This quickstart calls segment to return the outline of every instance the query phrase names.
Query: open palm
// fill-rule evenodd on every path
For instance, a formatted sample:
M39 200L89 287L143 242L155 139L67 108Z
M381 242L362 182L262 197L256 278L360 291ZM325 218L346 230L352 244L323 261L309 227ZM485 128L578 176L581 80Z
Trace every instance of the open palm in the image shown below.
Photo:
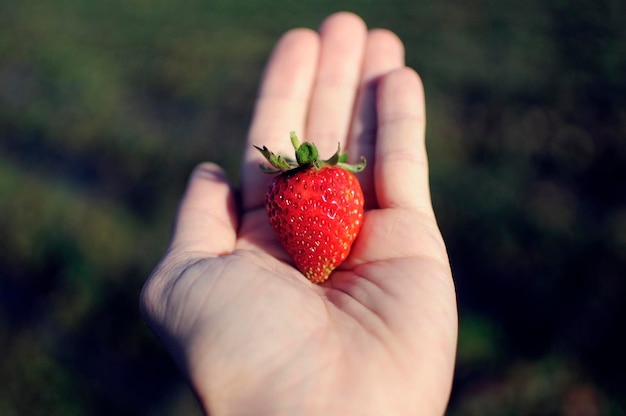
M250 130L242 171L241 198L237 200L223 173L216 165L204 164L195 169L180 207L170 247L142 292L142 312L184 371L206 410L212 414L442 414L448 401L453 371L457 326L455 295L446 252L431 206L424 139L425 115L421 82L415 72L404 67L403 46L396 36L385 30L367 30L363 22L353 14L341 13L328 17L318 33L304 29L290 30L278 43L266 69ZM261 157L251 144L265 145L288 155L290 130L319 146L321 156L333 154L338 142L356 158L364 154L369 166L359 177L367 201L363 227L347 259L322 286L310 283L295 269L271 231L264 208L264 193L270 178L257 170Z

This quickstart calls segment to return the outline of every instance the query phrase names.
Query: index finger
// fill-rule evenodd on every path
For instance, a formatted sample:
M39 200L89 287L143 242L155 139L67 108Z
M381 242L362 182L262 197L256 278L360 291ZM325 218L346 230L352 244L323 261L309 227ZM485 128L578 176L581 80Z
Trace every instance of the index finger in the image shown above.
M293 29L285 34L278 42L268 62L256 103L247 142L242 171L242 208L248 210L262 206L269 176L261 173L258 166L264 159L252 145L266 146L274 152L289 155L293 153L289 138L290 131L303 132L305 127L307 110L315 74L319 48L319 37L316 32L308 29Z

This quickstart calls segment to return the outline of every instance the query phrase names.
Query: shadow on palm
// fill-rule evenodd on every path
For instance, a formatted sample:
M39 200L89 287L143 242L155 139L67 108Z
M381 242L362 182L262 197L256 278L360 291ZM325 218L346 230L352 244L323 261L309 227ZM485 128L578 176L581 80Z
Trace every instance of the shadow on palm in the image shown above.
M422 213L416 210L400 208L380 208L373 194L369 194L367 204L376 208L366 210L362 229L352 248L350 255L332 274L328 281L320 285L311 284L295 267L291 259L281 245L269 224L264 205L258 206L242 213L236 248L237 255L244 255L266 270L271 271L269 278L277 281L272 283L293 285L318 297L335 302L340 298L334 292L339 291L348 296L362 296L363 290L371 291L373 285L384 287L386 279L393 279L398 270L405 270L405 275L410 276L421 268L427 270L437 266L437 259L432 255L443 247L437 228L430 213ZM255 195L249 196L248 200L262 200L260 193L266 187L257 187ZM362 178L358 175L359 179L374 182L371 173ZM367 183L362 186L373 191L374 183ZM271 182L272 176L266 175L266 183ZM337 304L340 308L345 304L342 300ZM375 169L372 162L368 169ZM251 172L253 169L244 169L244 172Z

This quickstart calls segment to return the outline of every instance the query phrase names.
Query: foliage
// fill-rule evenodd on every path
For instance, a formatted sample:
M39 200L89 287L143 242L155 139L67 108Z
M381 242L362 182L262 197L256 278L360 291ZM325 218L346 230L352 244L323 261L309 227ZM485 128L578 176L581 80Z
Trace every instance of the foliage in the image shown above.
M176 204L192 166L208 159L223 164L236 184L242 148L263 63L279 34L294 26L315 26L338 7L334 1L189 1L183 5L162 0L115 2L67 0L8 1L0 4L0 296L0 414L198 414L193 397L164 351L142 322L137 309L138 292L166 244ZM426 87L429 123L427 130L433 198L452 260L460 306L460 333L457 372L449 413L453 415L526 415L625 414L624 304L626 259L626 64L626 7L622 1L514 1L350 0L340 5L363 16L369 25L394 29L406 43L408 63L419 71Z

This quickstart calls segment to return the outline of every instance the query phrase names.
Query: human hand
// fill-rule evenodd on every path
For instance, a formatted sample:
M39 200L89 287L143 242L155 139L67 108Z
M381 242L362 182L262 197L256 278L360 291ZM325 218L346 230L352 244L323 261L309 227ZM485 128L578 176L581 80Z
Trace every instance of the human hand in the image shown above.
M242 173L241 196L238 202L222 171L216 165L202 164L194 171L178 212L170 247L144 287L140 301L144 317L164 343L190 381L205 410L213 414L403 414L438 415L444 413L451 387L456 345L457 321L455 294L445 246L437 226L430 199L424 135L425 119L422 84L416 73L404 66L403 45L393 33L383 30L367 31L364 23L353 14L338 13L325 20L318 33L300 28L286 33L275 48L264 75L250 129ZM347 260L321 285L312 284L294 268L270 228L264 208L264 193L270 178L257 170L262 156L251 146L256 143L287 154L289 150L288 132L292 130L318 146L322 157L333 154L339 142L355 158L365 155L369 167L358 175L367 201L363 226Z

